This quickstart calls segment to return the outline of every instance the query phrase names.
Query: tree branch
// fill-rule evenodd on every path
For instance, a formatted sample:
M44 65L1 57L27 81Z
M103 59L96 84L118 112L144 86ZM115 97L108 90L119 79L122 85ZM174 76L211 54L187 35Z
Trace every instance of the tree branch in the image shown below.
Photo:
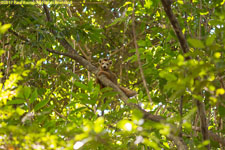
M196 104L198 109L198 111L200 118L201 131L203 136L203 140L209 140L209 137L208 124L206 116L205 108L204 103L198 100L196 100ZM209 143L206 147L208 150L210 149L210 145Z
M161 0L162 3L165 11L170 21L177 36L180 43L180 45L182 49L183 53L187 53L189 50L189 48L186 40L183 34L180 26L175 16L172 11L171 6L171 1L169 0ZM188 56L186 59L190 59Z
M187 150L188 149L186 144L184 143L183 139L178 136L170 135L169 134L168 138L173 141L175 141L173 142L177 145L177 149L180 150Z
M84 58L82 56L74 54L75 55L69 54L71 53L66 53L52 50L48 48L47 47L47 51L52 52L50 53L54 53L60 55L66 56L70 58L75 60L85 67L86 67L86 69L95 74L97 74L98 70L98 68L97 68Z
M62 46L70 52L75 52L73 53L78 54L76 50L65 40L67 39L62 38L58 38L56 35L58 34L52 29L50 29L50 31L56 38ZM50 15L50 13L46 4L43 4L43 6L47 19L48 22L52 23L52 19Z

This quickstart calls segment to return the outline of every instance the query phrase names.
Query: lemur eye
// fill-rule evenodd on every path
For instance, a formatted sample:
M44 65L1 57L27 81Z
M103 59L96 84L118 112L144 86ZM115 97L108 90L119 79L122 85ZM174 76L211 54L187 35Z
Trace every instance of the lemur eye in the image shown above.
M109 65L108 62L107 65Z

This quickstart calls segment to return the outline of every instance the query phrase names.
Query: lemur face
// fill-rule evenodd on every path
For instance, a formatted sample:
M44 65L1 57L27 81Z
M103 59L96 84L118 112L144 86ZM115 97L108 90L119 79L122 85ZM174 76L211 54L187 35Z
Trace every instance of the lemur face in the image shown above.
M100 59L99 61L100 67L104 70L108 70L110 67L112 63L112 61L108 59Z

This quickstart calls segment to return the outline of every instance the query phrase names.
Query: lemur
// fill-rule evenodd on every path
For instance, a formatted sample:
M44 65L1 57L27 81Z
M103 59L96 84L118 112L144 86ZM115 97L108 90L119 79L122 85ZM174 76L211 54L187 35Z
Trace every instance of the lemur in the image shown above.
M117 78L115 74L110 70L110 65L111 67L112 62L111 60L104 58L106 59L100 59L99 62L99 70L100 70L97 76L96 82L99 84L100 84L100 88L104 88L105 87L98 78L98 76L102 75L103 74L110 80L115 84L125 93L128 98L131 97L135 96L137 94L136 92L126 88L119 85L118 86L117 79Z

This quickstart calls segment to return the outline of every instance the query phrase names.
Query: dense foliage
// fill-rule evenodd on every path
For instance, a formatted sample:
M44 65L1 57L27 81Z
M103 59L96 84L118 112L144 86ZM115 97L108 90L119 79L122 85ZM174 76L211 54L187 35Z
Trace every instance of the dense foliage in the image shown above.
M201 149L223 149L225 145L224 121L225 113L225 60L224 56L225 34L225 6L223 0L179 0L175 1L163 0L150 0L128 1L119 0L81 1L76 0L72 4L58 5L0 5L0 89L0 149L106 149ZM109 57L113 61L112 70L117 76L120 85L134 90L138 93L135 97L128 99L109 82L103 76L101 80L104 84L112 86L102 89L95 83L97 71L92 65L98 67L98 59Z

